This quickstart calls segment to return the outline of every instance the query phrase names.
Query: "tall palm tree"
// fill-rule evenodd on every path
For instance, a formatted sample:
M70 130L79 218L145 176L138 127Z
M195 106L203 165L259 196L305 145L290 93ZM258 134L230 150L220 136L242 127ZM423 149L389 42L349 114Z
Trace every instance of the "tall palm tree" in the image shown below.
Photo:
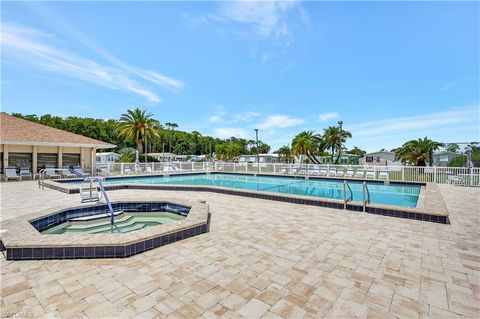
M144 110L140 110L139 108L136 108L132 110L127 110L127 113L121 115L117 129L118 134L130 140L134 141L136 145L136 149L139 153L143 153L143 142L146 137L151 139L155 137L158 138L160 137L159 126L159 122L152 118L154 114L148 113Z
M318 164L318 162L315 156L317 154L319 145L318 140L319 142L319 137L312 132L314 131L304 131L295 136L292 142L292 155L301 155L301 161L303 161L303 157L304 155L308 158L310 162Z
M408 141L402 145L403 146L393 150L391 150L395 153L396 159L400 160L404 163L411 164L418 166L426 166L426 161L428 160L431 167L433 164L433 152L441 147L446 146L442 143L434 141L426 137L422 139L412 140Z
M174 123L167 122L169 123L165 123L165 126L169 128L171 131L169 135L169 151L171 154L172 150L172 144L171 146L172 141L173 131L176 129L174 128L178 128L178 124Z
M288 163L291 160L292 156L292 151L289 145L284 145L278 149L275 153L277 153L279 156L280 160L282 160Z
M325 130L323 135L325 148L330 149L331 151L331 156L332 162L334 161L335 153L338 153L335 160L335 164L337 164L340 158L342 151L342 147L345 143L347 139L352 137L351 133L336 126L331 126Z

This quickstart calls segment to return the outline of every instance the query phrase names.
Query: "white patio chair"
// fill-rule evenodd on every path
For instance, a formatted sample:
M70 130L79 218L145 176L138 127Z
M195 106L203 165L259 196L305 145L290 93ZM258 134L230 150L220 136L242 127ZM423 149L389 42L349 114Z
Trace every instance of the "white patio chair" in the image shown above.
M16 168L14 167L8 167L4 169L5 175L5 180L7 181L12 179L21 181L22 180L22 176L18 175L16 172Z
M352 168L350 168L348 169L347 170L345 174L345 177L354 177L354 170Z
M328 176L336 176L337 170L336 168L330 168L328 174Z
M365 174L365 170L361 169L360 169L356 171L354 175L355 178L364 178Z
M379 179L384 180L389 180L389 175L388 170L380 170L379 173Z
M48 178L59 178L62 176L56 172L54 167L53 166L49 166L47 165L45 169L45 176Z
M376 173L374 169L367 169L366 174L366 178L368 178L375 179L376 175Z

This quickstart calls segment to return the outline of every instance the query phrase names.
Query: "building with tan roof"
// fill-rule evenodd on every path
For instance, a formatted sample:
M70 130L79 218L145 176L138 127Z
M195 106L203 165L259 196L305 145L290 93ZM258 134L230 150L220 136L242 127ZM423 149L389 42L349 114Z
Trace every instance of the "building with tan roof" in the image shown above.
M3 172L3 168L8 166L25 167L29 167L34 174L47 165L52 165L58 168L74 166L80 166L85 170L89 170L95 166L96 156L96 150L114 148L115 145L69 132L47 126L12 116L2 112L0 115L0 171Z

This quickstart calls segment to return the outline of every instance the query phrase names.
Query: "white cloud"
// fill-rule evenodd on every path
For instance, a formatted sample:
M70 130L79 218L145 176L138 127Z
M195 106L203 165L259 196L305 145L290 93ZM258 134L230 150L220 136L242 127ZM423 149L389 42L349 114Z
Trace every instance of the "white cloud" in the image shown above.
M432 129L443 128L455 125L462 125L466 123L476 123L480 126L480 117L479 106L470 107L457 108L442 112L437 112L418 116L402 117L364 123L351 126L347 129L351 131L354 136L370 136L384 134L395 134L424 129Z
M235 128L223 127L215 130L215 136L216 136L220 138L228 138L233 137L242 138L246 138L247 136L247 130L243 128Z
M305 123L303 119L291 117L286 115L271 115L273 116L268 116L265 120L258 125L258 128L262 129L266 129L285 128L302 124Z
M218 3L215 11L209 14L201 16L197 16L187 13L182 15L188 26L195 27L202 25L208 25L216 32L223 37L234 36L244 39L252 40L255 44L255 49L252 56L260 59L265 62L272 58L286 53L285 49L294 43L294 33L301 27L310 25L310 18L307 12L301 5L299 1L250 1L227 1ZM267 48L263 44L281 48L281 52Z
M138 80L143 79L160 86L176 90L183 88L183 83L150 70L138 69L122 62L83 36L78 36L83 44L107 59L111 64L101 64L91 59L46 43L47 41L51 41L55 38L37 29L19 27L3 23L1 24L2 34L1 43L3 53L20 60L24 63L29 63L48 71L83 81L106 87L111 89L129 92L143 97L153 103L157 103L162 100L157 94Z
M456 86L457 86L458 83L456 82L453 82L449 83L437 88L437 90L442 91L446 91Z
M244 122L248 122L252 120L252 119L260 116L260 114L256 112L248 111L241 113L235 113L232 115L232 119L231 123Z
M209 117L209 122L212 123L217 123L221 121L221 116L219 115L213 115Z
M318 119L320 122L324 122L332 120L338 119L340 115L336 112L327 112L329 113L324 113L319 115Z
M219 9L220 21L228 20L238 23L250 25L258 36L262 37L270 37L279 38L289 36L288 18L289 14L299 6L299 2L287 1L289 2L261 1L237 1L233 2L224 2L219 5Z

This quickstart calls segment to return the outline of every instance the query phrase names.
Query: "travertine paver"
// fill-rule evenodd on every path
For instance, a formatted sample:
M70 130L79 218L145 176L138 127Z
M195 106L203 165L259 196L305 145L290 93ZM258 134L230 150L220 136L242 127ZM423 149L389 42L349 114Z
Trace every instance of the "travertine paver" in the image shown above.
M34 261L8 262L1 258L1 306L3 316L20 313L35 317L144 318L191 318L195 317L258 318L479 318L480 287L480 189L438 185L450 214L451 226L329 209L208 193L126 190L109 192L113 200L141 198L162 199L205 199L211 207L212 221L210 233L191 238L125 259ZM31 182L1 184L1 220L58 205L78 205L80 196L64 194L50 189L41 191Z

